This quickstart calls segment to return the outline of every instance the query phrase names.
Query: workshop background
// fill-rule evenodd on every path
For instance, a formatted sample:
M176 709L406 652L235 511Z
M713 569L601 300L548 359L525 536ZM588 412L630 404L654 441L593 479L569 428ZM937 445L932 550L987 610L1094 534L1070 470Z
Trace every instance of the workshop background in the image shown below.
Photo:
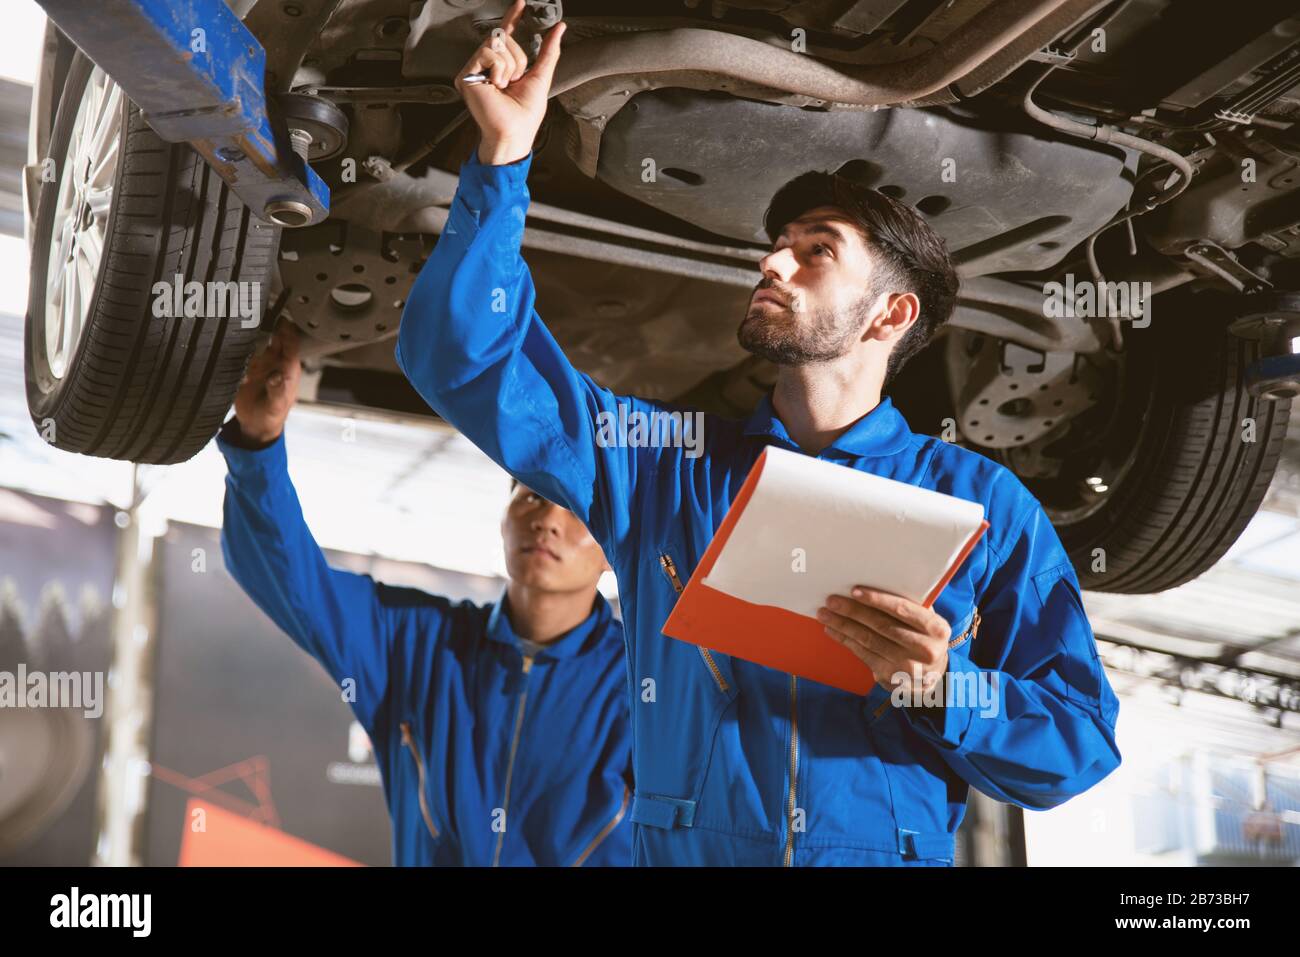
M213 445L182 466L144 467L55 451L33 431L24 399L22 336L27 277L19 181L43 17L33 2L7 3L0 67L0 671L29 667L107 672L107 703L100 719L74 711L0 711L0 864L149 865L244 863L388 864L389 834L379 778L368 743L329 679L245 598L223 568L218 539L225 468ZM959 865L1294 865L1300 862L1300 416L1296 415L1271 492L1247 532L1213 570L1188 585L1147 597L1085 593L1086 605L1121 708L1118 733L1124 764L1093 790L1052 811L1026 813L975 794L959 843ZM498 528L509 479L454 431L391 416L359 418L318 406L296 409L287 428L291 469L309 524L335 564L458 598L495 599L504 585ZM186 823L196 805L207 809L208 829L226 840L188 844Z

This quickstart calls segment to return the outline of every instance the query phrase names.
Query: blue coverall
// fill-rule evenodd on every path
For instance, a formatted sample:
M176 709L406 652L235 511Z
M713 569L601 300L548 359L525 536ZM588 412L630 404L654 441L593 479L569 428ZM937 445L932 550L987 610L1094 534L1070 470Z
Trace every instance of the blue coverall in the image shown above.
M480 605L375 582L371 577L329 568L307 526L288 473L284 436L260 451L241 447L236 419L217 438L228 465L221 541L227 569L254 602L302 648L317 659L336 683L372 742L392 822L393 861L398 865L631 865L630 722L622 630L607 601L598 592L589 618L530 658L524 654L501 601Z
M766 397L746 421L705 417L702 455L684 447L597 442L598 415L684 409L612 393L572 366L534 309L535 287L520 252L532 154L515 163L485 167L474 155L464 164L446 227L407 300L396 349L399 365L430 406L522 482L573 511L586 523L615 567L623 606L633 700L635 864L950 865L970 785L997 799L1031 809L1048 809L1095 785L1121 762L1114 733L1119 704L1104 674L1070 561L1040 504L1010 471L975 453L912 431L887 397L817 455L822 459L981 503L991 527L934 604L952 628L947 670L995 677L1001 700L993 716L973 704L936 709L889 706L889 691L879 683L865 698L668 638L660 630L757 457L768 444L799 452Z

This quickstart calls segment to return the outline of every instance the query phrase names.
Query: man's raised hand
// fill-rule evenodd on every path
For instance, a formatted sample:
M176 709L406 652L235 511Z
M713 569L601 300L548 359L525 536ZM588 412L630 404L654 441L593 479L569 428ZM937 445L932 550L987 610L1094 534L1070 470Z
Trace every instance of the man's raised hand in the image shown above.
M282 432L288 413L297 400L301 373L298 332L289 322L282 322L273 335L266 349L253 357L235 398L235 412L242 434L252 441L264 444L274 441Z
M546 33L538 56L532 67L528 68L526 54L512 35L526 8L524 0L516 0L500 24L474 53L454 82L480 130L479 161L489 165L501 165L517 161L529 153L545 114L552 80L560 52L560 41L566 26L561 20ZM490 82L466 84L462 78L473 73L486 73Z

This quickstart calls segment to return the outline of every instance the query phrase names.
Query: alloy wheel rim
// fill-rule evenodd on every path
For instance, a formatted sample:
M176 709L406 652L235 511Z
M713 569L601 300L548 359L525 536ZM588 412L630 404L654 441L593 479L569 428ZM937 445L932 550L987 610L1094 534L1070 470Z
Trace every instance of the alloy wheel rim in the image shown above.
M45 321L45 349L51 376L61 380L70 367L86 325L103 257L122 131L122 90L96 66L88 80L60 166L55 171L59 184L46 270Z

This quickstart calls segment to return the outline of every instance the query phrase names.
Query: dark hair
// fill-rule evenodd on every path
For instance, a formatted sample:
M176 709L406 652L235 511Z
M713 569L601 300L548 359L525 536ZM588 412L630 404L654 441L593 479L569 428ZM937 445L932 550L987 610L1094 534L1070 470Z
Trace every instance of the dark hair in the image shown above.
M885 382L889 382L912 356L921 350L953 313L959 282L944 241L914 208L842 175L824 171L808 171L789 181L774 194L764 218L764 229L774 244L784 226L808 211L821 206L833 206L843 210L860 229L870 250L879 256L883 269L869 287L873 297L888 291L913 292L921 303L918 319L895 345L888 360Z

